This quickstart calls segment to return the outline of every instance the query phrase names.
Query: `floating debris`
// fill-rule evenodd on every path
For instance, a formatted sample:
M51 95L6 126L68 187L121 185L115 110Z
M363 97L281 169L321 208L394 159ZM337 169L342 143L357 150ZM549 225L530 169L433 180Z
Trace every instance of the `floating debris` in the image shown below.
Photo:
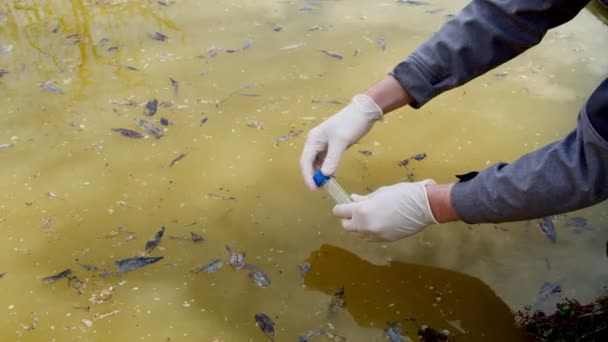
M250 279L258 286L264 288L270 286L271 282L270 278L262 271L260 269L253 265L250 264L246 264L242 267L251 271L249 274Z
M207 194L206 197L207 199L222 200L236 200L236 198L235 197L218 194L214 194L210 193L211 194Z
M101 314L97 313L94 315L95 320L99 320L103 319L107 317L110 317L115 315L121 311L120 309L117 309L110 312L104 313Z
M140 133L129 129L121 128L113 128L112 131L121 133L124 136L130 138L139 139L145 137Z
M306 6L301 8L297 11L304 12L308 12L313 11L313 8L308 6Z
M541 229L543 232L552 243L556 243L557 235L555 227L551 217L544 217L539 220L538 224Z
M336 290L336 291L332 297L328 308L328 312L330 316L337 313L339 311L343 309L344 309L345 305L344 292L344 287L339 288L341 289Z
M200 126L202 126L208 121L208 117L203 117L205 118L201 119L200 124Z
M71 274L67 276L68 280L68 286L73 289L80 294L82 294L85 287L85 283L80 280L77 276Z
M299 129L301 130L298 130L290 132L290 134L283 136L278 137L275 141L273 145L275 146L273 147L278 147L279 143L282 142L290 140L297 136L303 132L303 130Z
M159 32L155 32L151 34L149 32L147 36L152 39L165 42L168 38L169 37Z
M308 31L310 32L315 31L322 31L334 29L332 25L324 26L318 25L314 25L316 26L312 26Z
M163 117L163 118L160 119L160 121L161 125L165 126L169 126L170 123L169 120Z
M137 106L138 104L138 103L131 99L124 99L122 100L112 100L111 102L112 104L130 106Z
M377 42L383 52L386 50L387 46L387 45L386 41L384 37L379 37L377 40Z
M226 249L229 253L228 262L232 267L236 269L240 269L244 267L245 265L245 253L238 253L233 251L229 245L226 245Z
M171 167L175 164L177 163L182 159L187 156L187 154L183 154L183 153L179 155L179 156L172 160L169 166L170 167Z
M410 338L405 337L405 339L402 335L403 331L403 329L398 322L390 322L385 330L385 338L390 342L403 342L407 341L411 342Z
M306 262L299 265L298 266L299 272L301 277L304 278L305 278L307 274L311 271L312 267L311 264Z
M287 51L297 49L304 46L306 44L302 42L298 42L300 43L295 43L284 46L278 49L282 51Z
M256 324L268 338L272 341L274 341L275 334L275 330L274 328L275 324L266 314L262 313L257 313L259 314L255 314L254 318L256 322Z
M0 144L0 149L2 149L14 147L14 144L10 143L5 143L7 144Z
M278 32L280 32L281 31L283 27L280 25L275 23L275 24L272 25L272 27L273 31Z
M260 121L254 120L250 121L246 124L246 126L252 128L262 130L264 129L264 123Z
M502 79L508 76L508 74L509 73L505 72L494 73L495 78L500 79Z
M141 128L149 134L155 138L158 139L165 135L163 129L158 127L152 123L152 122L141 119L134 119L135 123Z
M340 53L328 51L329 50L320 49L320 51L326 55L332 57L332 58L341 59L339 60L343 59L343 57Z
M168 101L164 101L160 103L159 106L164 108L168 108L172 106L173 105L172 102Z
M405 159L400 161L397 163L398 166L407 167L409 163L409 159Z
M54 283L59 280L63 278L65 278L72 274L72 272L70 269L66 269L58 274L43 278L42 281L44 284L49 285Z
M359 150L358 152L365 156L372 156L373 152L372 154L372 151L368 150Z
M133 258L129 258L116 261L115 264L117 271L122 273L127 272L147 266L155 263L163 259L163 257L135 257Z
M212 259L212 260L209 264L202 266L198 268L197 269L195 273L203 272L208 273L213 273L220 269L223 265L223 262L219 259Z
M356 49L353 54L354 57L356 57L360 55L361 51L360 49Z
M413 0L397 0L397 3L401 5L417 6L421 6L430 5L430 3L421 1Z
M174 97L178 95L179 89L179 82L172 78L169 78L171 82L171 84L173 88L173 95Z
M80 266L84 269L88 271L97 271L100 269L95 266L86 264L80 264L79 262L79 266Z
M50 81L44 81L40 86L41 89L48 92L60 94L64 94L62 90L52 82Z
M165 231L165 227L161 227L161 231L160 229L155 235L153 239L146 242L145 247L146 252L149 253L156 248L159 244L163 236Z
M0 78L4 76L5 75L10 73L9 71L4 69L0 69Z
M448 342L449 338L448 337L448 333L446 330L438 331L430 327L424 325L419 328L418 333L418 338L420 342Z
M158 103L157 99L150 99L146 104L144 110L144 114L147 116L153 116L157 111Z
M565 225L574 229L575 233L579 234L583 232L585 230L589 230L587 219L583 217L573 217L568 219Z
M6 272L2 272L4 273L0 273L0 279L1 279L8 273Z
M424 13L430 14L434 14L439 13L444 11L444 9L440 8L434 8L436 9L425 10Z
M92 303L99 304L100 304L112 298L112 296L115 290L126 283L127 282L123 280L113 286L109 286L108 288L101 289L99 292L93 293L89 299Z

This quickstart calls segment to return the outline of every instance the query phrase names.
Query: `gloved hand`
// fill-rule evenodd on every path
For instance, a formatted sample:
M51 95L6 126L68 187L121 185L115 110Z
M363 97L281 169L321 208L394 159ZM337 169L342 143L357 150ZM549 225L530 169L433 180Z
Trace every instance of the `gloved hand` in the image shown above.
M431 224L438 223L432 213L429 202L426 188L426 184L436 184L434 180L429 179L413 183L400 183L390 186L383 187L366 196L352 195L353 203L335 205L333 214L342 219L343 228L360 236L370 241L394 241L414 234Z
M303 149L300 161L301 171L307 185L311 190L318 189L312 178L315 169L320 166L324 175L333 175L336 171L343 153L349 146L355 143L369 131L377 120L381 120L383 115L381 108L368 95L360 94L353 97L351 103L334 115L310 131Z

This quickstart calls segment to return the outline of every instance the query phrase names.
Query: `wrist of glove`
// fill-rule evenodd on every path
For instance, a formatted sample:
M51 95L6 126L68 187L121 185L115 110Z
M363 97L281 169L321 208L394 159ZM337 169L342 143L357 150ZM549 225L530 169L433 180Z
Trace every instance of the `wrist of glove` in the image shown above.
M343 228L347 231L352 232L370 241L393 241L416 234L430 224L438 223L432 213L426 188L427 184L436 184L434 180L428 179L423 181L412 183L400 183L390 186L383 187L366 196L352 195L353 203L336 205L333 210L334 215L342 219Z
M372 127L375 122L383 118L382 110L369 96L362 94L357 94L348 105L309 132L300 161L301 171L307 185L312 189L317 188L312 179L313 174L315 169L320 167L323 174L332 176L336 171L341 158L345 150L364 136Z

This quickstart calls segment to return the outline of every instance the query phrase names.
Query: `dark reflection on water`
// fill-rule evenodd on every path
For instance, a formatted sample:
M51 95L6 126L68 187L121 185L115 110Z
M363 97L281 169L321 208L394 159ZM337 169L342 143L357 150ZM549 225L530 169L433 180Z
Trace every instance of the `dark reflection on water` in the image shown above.
M384 328L388 322L401 321L409 338L415 339L418 326L424 324L437 329L447 329L459 341L527 341L525 335L515 326L512 313L506 304L485 284L480 280L465 274L443 269L400 262L392 262L386 265L375 265L346 250L330 245L322 245L319 250L312 252L308 260L313 270L306 276L305 285L310 289L321 291L330 296L338 289L344 286L346 309L357 323L361 326ZM467 334L460 333L448 321L455 325L460 320L460 326Z

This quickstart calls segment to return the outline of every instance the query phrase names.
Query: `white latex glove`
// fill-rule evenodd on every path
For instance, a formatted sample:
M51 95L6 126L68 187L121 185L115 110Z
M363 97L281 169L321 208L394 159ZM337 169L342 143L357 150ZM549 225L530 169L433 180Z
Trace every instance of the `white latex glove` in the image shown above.
M307 185L311 189L318 189L312 178L316 168L320 167L324 175L333 175L336 171L343 153L351 145L355 143L365 135L372 127L376 120L382 120L383 114L381 109L368 95L359 94L353 97L351 103L309 132L300 160L301 171Z
M371 241L394 241L414 234L431 224L438 223L432 214L425 185L430 184L436 184L434 180L428 179L423 181L412 183L400 183L390 186L383 187L366 196L352 195L353 203L335 205L333 209L333 214L342 219L343 228Z

